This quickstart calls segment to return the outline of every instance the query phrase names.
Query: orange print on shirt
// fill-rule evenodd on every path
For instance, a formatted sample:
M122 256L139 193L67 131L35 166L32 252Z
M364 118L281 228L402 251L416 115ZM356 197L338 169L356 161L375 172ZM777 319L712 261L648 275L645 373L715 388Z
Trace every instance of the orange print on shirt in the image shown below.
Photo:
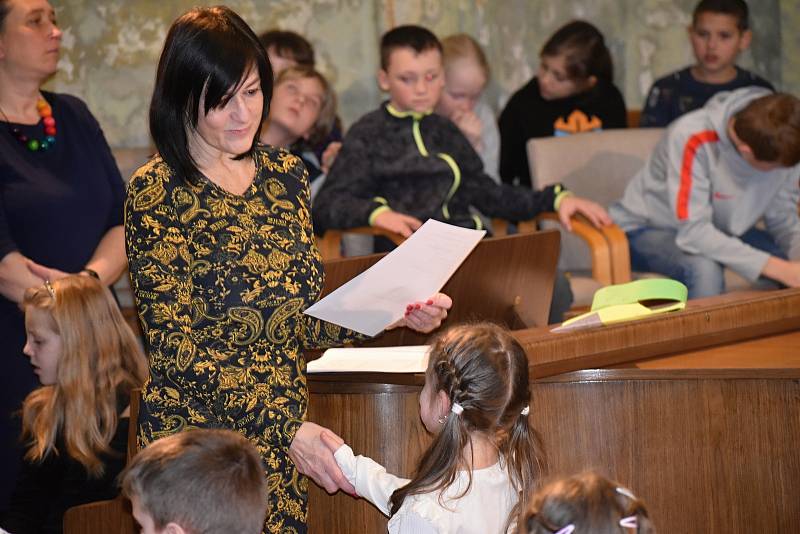
M554 122L554 136L565 136L585 132L600 130L602 129L602 120L593 114L590 119L586 114L577 109L570 113L566 120L560 117Z

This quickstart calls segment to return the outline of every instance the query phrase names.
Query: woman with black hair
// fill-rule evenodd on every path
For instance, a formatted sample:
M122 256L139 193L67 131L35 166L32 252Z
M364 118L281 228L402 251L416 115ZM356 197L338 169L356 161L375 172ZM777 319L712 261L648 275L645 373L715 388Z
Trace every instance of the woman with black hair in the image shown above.
M256 144L270 99L273 77L266 53L247 24L227 7L195 8L177 19L169 30L159 64L150 112L150 128L159 155L139 169L131 180L125 205L125 237L133 288L150 364L150 376L144 388L139 424L140 445L192 427L230 428L245 434L258 448L268 474L270 507L264 532L305 532L307 480L299 474L307 474L332 493L338 488L353 491L320 438L323 428L305 420L308 396L303 349L344 343L357 334L301 313L319 297L323 281L322 265L312 232L307 174L299 158L284 150ZM440 325L451 299L439 294L408 313L402 324L425 332Z

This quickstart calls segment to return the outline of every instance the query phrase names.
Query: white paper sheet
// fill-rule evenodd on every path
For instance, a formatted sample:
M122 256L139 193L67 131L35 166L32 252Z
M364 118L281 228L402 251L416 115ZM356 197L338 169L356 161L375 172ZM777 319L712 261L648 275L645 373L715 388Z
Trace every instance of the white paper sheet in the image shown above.
M429 345L419 346L382 347L372 348L335 348L326 350L322 357L307 364L307 373L338 372L371 372L394 373L424 373L427 367Z
M428 220L407 240L373 266L310 307L304 312L314 317L372 336L376 335L403 316L407 305L416 301L424 301L440 290L485 234L485 231L472 230L432 220Z

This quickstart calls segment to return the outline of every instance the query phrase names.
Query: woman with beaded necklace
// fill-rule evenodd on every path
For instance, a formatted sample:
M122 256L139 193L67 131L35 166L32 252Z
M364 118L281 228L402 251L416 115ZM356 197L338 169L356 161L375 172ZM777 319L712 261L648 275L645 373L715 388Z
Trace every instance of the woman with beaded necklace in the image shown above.
M37 381L28 359L22 353L25 337L23 316L18 306L26 289L77 272L100 278L107 285L118 279L125 267L122 221L123 182L99 125L82 101L74 97L40 90L41 85L56 72L62 34L56 23L54 10L46 0L0 0L0 473L0 511L5 507L19 464L19 420L11 415L21 407L22 399L36 387Z

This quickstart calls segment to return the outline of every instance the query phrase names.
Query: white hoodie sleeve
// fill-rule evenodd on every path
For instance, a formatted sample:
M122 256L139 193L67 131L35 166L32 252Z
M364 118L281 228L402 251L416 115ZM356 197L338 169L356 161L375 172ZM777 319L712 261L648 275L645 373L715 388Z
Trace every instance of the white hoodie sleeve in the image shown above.
M678 221L676 243L682 250L692 254L700 254L716 261L732 269L751 281L757 280L769 257L768 254L744 243L738 238L729 235L715 227L712 220L712 193L709 172L711 156L710 142L693 143L692 137L688 139L684 136L678 136L669 146L668 169L668 191L671 208Z
M800 180L800 165L793 167L790 177L773 201L768 211L763 215L767 230L790 260L796 261L800 260L800 216L798 216L798 204L800 200L800 188L797 184Z
M355 488L358 496L365 498L377 507L384 515L389 516L391 507L390 500L391 496L395 490L407 484L410 480L397 477L386 472L385 468L370 458L363 456L355 456L351 448L343 444L334 454L334 458L347 479Z

